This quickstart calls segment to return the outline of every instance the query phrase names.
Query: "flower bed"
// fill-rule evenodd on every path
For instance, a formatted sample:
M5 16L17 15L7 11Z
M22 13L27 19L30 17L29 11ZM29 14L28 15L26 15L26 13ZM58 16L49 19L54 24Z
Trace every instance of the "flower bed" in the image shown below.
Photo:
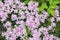
M0 3L0 33L1 37L0 35L0 40L60 40L60 6L59 8L60 4L60 0L1 0Z

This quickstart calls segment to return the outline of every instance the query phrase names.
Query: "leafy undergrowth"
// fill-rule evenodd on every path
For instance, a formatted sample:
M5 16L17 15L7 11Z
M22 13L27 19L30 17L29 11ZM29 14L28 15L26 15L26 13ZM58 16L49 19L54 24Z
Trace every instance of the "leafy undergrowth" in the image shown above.
M60 22L56 22L56 27L53 28L55 29L48 31L50 35L51 34L55 35L55 36L60 38Z
M60 37L60 22L55 23L58 25L54 28L54 35L58 37Z

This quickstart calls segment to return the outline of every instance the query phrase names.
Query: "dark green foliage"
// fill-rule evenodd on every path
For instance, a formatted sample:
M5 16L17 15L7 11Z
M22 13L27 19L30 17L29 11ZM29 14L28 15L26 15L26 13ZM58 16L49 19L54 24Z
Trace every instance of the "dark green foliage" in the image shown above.
M13 12L10 14L8 14L8 16L7 20L10 21L11 21L11 16Z
M13 13L18 16L18 13L14 13L14 11L12 12L10 13L12 14L8 14L7 22L8 21L10 21L12 23L12 27L13 29L15 24L16 26L16 20L14 21L12 21L11 16Z
M0 40L6 40L5 36L2 36L1 31L0 33Z
M49 19L47 19L46 18L45 23L41 23L41 25L39 26L48 27L50 24L51 26L51 23Z
M20 40L20 37L17 37L16 40Z
M49 30L48 33L50 34L54 34L54 31L53 30Z
M42 33L40 37L41 37L42 40L43 40L44 34Z
M31 32L29 30L28 26L26 26L26 31L28 39L30 37L32 37Z
M0 22L0 32L3 32L7 30L5 27L4 27L2 22Z
M56 26L53 30L49 30L48 33L51 34L52 34L60 38L60 22L55 23L58 24Z
M26 22L26 18L22 21Z
M5 3L4 0L0 0L4 3Z
M15 39L17 40L23 40L20 36Z
M26 0L21 0L19 1L24 2Z
M16 21L11 21L12 25L12 28L16 28L13 26L16 25Z
M55 28L54 29L54 35L58 37L60 37L60 22L55 23L57 24Z
M0 34L0 40L6 40L4 36L3 38Z

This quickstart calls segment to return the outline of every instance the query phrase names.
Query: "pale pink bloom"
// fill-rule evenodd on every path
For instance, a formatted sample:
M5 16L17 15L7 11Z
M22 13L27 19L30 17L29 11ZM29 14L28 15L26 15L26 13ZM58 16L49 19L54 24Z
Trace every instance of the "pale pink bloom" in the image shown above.
M4 25L4 27L9 27L13 24L11 22L7 21Z
M60 17L57 17L56 20L59 21L60 21Z
M9 5L13 4L13 0L5 0L6 5L7 4L11 4Z
M56 27L56 23L52 22L51 25L52 27Z
M7 40L16 40L16 35L12 33L10 36L12 36L8 38L10 39Z
M11 18L13 21L16 20L17 20L17 15L13 14L12 13Z
M33 38L29 38L29 40L33 40Z
M20 21L16 21L16 24L20 24Z
M55 12L55 16L59 16L59 12L56 8Z
M31 15L35 15L37 13L35 12L31 12Z
M43 40L49 40L49 38L47 37L43 37Z
M5 13L2 11L0 11L0 15L2 18L6 17L4 18L8 17L7 13Z
M5 17L0 20L2 21L6 21L7 17L6 19Z
M24 19L25 17L25 13L23 12L21 12L19 13L20 19Z
M53 29L52 26L48 26L48 30L52 30Z
M31 10L36 10L37 6L38 8L38 3L36 2L32 2L31 0L28 4L28 9Z
M3 4L0 0L0 7L3 7Z
M35 18L35 23L38 25L40 25L39 20L39 18Z
M16 9L15 8L14 13L18 13L18 10Z
M45 23L45 19L40 19L40 22Z
M53 16L51 19L50 17L51 22L54 22L55 20Z
M42 13L47 16L48 16L48 13L44 10L43 9Z

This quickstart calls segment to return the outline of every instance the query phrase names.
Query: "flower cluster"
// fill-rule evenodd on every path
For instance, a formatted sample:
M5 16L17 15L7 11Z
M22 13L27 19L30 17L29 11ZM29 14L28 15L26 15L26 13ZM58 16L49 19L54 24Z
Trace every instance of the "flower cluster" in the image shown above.
M55 16L48 18L49 15L48 14L44 9L41 14L38 14L38 3L36 2L31 1L28 3L28 5L25 5L24 2L21 2L20 0L4 0L4 3L0 1L0 22L4 24L1 25L7 28L7 31L6 32L2 32L2 36L5 36L6 40L17 40L17 38L19 38L19 40L60 40L60 38L59 38L53 35L53 34L49 34L48 31L53 30L55 26L56 27L56 23L54 21L60 21L59 12L58 9L55 10ZM48 25L48 27L46 27L40 24L42 24L45 23L47 19L49 19L51 23L51 25ZM28 27L30 33L29 33L30 36L28 36L28 33L26 32L26 26ZM41 35L43 35L42 37ZM55 20L55 19L57 19ZM28 37L27 36L28 36Z

